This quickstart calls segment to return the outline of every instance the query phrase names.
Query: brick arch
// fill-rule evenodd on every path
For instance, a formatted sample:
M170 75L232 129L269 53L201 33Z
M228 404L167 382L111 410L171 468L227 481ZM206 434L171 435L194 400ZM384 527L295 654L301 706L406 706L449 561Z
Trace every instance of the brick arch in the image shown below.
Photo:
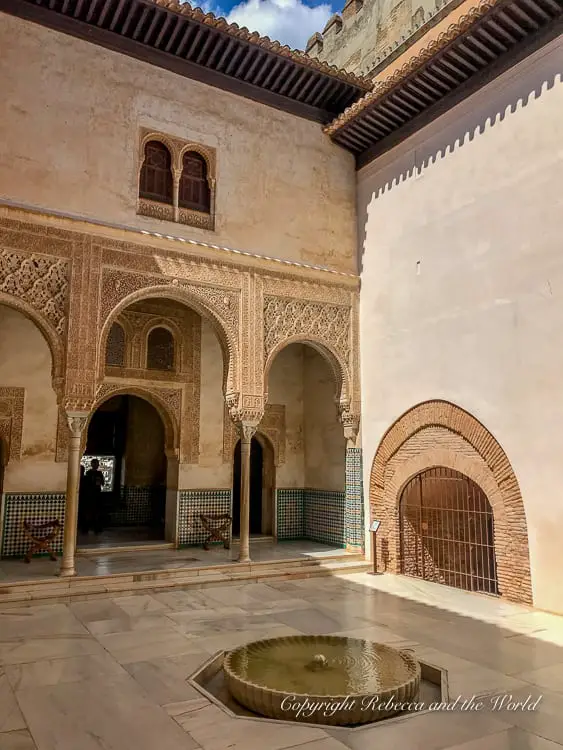
M493 510L495 525L495 543L500 594L509 600L532 604L532 596L527 527L524 506L517 479L504 451L496 439L475 417L452 403L436 400L419 404L402 415L389 429L382 438L373 461L370 478L370 510L372 518L377 518L383 522L378 537L390 572L400 572L399 537L399 505L402 489L412 477L428 468L442 466L459 471L474 481L485 492Z

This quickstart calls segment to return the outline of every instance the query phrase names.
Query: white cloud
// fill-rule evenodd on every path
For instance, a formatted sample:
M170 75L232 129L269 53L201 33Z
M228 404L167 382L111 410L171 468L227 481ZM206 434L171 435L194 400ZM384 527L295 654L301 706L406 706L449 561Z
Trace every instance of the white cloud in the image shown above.
M309 38L314 32L321 32L332 13L330 2L312 8L299 0L245 0L226 14L208 0L201 5L205 9L221 16L225 16L228 22L247 27L251 32L256 31L262 36L266 36L297 49L304 49Z

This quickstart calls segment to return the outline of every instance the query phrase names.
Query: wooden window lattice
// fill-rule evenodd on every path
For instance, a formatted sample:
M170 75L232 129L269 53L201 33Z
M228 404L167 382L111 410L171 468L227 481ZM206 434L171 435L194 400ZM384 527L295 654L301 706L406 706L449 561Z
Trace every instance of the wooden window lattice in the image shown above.
M159 327L152 330L149 334L147 341L147 369L152 370L170 371L174 369L174 339L172 333L165 328Z
M200 154L193 152L186 152L183 158L183 167L179 187L179 207L201 211L206 213L210 213L211 195L208 182L207 165L205 160Z
M173 204L173 180L171 168L171 156L167 147L159 141L149 141L145 147L144 161L141 170L139 192L139 197L167 204Z
M111 327L107 340L106 351L106 366L125 367L125 351L126 343L124 330L121 325L114 323Z

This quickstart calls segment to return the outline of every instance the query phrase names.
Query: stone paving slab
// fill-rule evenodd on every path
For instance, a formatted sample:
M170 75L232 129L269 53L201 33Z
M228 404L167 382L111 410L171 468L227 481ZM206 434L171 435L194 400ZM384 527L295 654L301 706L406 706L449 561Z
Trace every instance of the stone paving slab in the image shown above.
M210 589L121 595L67 604L46 604L0 609L0 750L145 750L367 750L386 747L407 750L550 750L563 749L563 618L534 616L539 613L494 599L398 577L363 575L329 579L218 586ZM354 732L319 727L289 726L232 717L197 693L186 679L215 652L261 637L316 632L349 634L412 648L423 658L448 670L450 697L497 693L513 695L513 699L540 698L535 711L493 710L437 712L415 715Z

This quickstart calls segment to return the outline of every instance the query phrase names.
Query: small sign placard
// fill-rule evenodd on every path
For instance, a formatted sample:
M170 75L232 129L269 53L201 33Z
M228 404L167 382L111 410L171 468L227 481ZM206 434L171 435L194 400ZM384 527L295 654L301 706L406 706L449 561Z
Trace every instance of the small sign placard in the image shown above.
M372 532L377 532L378 529L380 525L380 521L376 520L371 523L370 530Z

